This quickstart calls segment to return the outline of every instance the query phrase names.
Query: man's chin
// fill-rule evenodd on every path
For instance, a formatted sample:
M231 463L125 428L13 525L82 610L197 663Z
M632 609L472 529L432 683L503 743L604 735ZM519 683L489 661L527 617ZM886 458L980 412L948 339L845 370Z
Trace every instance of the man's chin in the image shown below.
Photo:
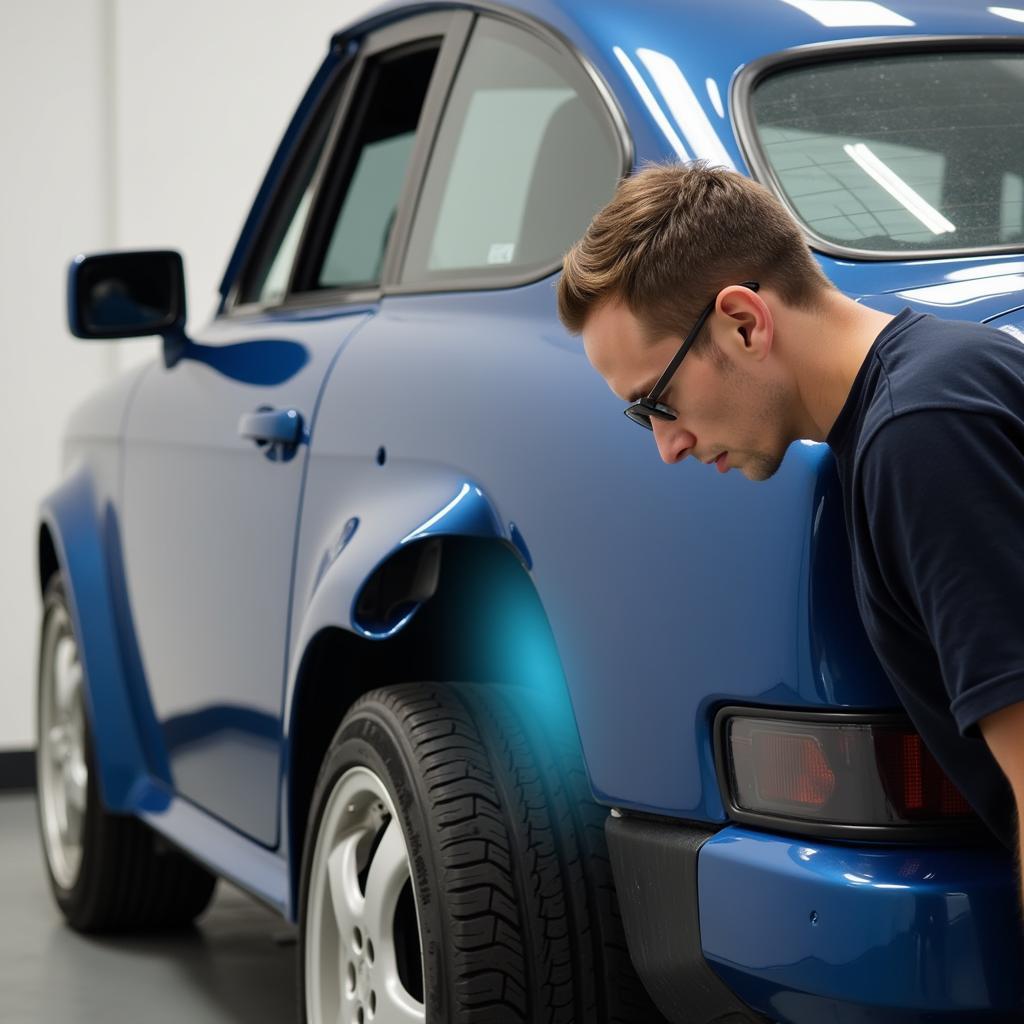
M735 467L749 480L753 482L763 482L769 480L776 474L782 463L782 459L762 454L757 454L747 458L743 465Z

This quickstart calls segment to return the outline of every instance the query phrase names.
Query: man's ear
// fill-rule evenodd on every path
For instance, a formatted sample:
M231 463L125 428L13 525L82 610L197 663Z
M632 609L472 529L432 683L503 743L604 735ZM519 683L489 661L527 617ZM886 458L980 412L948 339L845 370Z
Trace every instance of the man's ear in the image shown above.
M732 285L724 288L719 292L716 303L716 311L719 315L719 321L726 326L721 338L725 346L734 348L733 354L740 357L762 359L768 355L772 347L774 323L770 308L760 294L740 285Z

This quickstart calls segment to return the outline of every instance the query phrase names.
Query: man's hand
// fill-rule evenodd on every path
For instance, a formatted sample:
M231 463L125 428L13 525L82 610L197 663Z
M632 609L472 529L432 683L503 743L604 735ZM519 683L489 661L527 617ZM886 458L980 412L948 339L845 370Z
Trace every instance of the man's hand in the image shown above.
M1024 702L1019 702L985 717L979 721L979 728L989 748L1011 785L1016 800L1018 819L1018 848L1020 852L1020 824L1024 819ZM1024 862L1024 850L1019 858ZM1022 879L1022 892L1024 892L1024 879Z

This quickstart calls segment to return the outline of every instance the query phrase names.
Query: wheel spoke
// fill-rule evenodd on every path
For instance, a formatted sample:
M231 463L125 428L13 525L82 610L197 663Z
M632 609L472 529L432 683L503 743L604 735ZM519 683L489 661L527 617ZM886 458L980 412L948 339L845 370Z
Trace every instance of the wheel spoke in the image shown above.
M54 702L57 709L67 715L74 701L75 696L81 684L81 666L78 660L76 646L70 638L65 637L60 641L54 655Z
M365 912L366 921L370 936L382 951L389 949L394 945L393 925L394 913L402 888L410 874L406 847L400 824L396 819L392 818L386 828L372 859L366 883Z
M385 985L377 991L377 1005L374 1019L382 1024L424 1024L426 1018L424 1004L416 1001L403 987L396 973L392 973Z
M48 748L51 762L56 765L62 765L68 756L69 748L69 740L68 729L66 725L53 725L47 734Z
M84 814L86 803L87 769L83 763L72 761L65 776L66 794L68 805L80 814Z
M362 836L362 832L353 832L344 837L331 853L327 861L328 884L336 923L340 935L346 940L354 924L363 920L365 902L360 891L358 878L357 847Z

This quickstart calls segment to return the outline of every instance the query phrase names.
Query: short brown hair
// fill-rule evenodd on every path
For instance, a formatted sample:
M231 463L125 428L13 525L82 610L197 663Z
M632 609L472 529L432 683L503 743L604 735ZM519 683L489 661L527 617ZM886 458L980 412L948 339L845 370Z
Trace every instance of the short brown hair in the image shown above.
M775 290L789 305L816 308L823 291L833 287L813 257L795 220L767 189L739 173L701 162L650 164L621 182L612 200L596 214L582 239L566 253L558 289L558 313L570 333L580 334L589 313L608 300L624 300L651 341L686 330L702 308L722 287L751 279ZM711 335L705 334L694 344L694 351L708 350Z

